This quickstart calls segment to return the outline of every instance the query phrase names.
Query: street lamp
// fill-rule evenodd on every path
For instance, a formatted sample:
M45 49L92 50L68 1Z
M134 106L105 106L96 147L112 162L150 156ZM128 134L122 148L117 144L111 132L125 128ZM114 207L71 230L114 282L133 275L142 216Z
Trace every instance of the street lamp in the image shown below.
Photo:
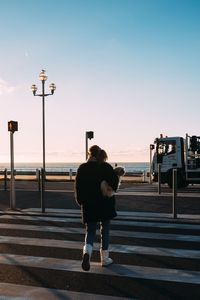
M88 139L92 140L90 139L94 138L94 132L92 131L86 131L86 136L85 134L86 140L85 139L86 151L86 161L88 158Z
M46 71L44 70L42 70L39 75L39 79L42 83L42 92L41 94L37 94L37 87L34 83L31 87L31 91L32 90L34 96L37 96L42 97L42 113L43 131L43 165L44 177L45 175L45 97L51 95L53 95L55 90L56 90L56 85L53 83L52 82L49 86L51 93L45 93L45 81L46 81L48 77L47 78Z

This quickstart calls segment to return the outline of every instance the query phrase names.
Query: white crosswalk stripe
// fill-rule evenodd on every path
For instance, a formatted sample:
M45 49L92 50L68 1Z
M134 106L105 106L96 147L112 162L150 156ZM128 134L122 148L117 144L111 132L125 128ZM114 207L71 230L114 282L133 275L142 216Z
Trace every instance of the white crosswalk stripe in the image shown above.
M182 271L174 269L155 268L149 267L144 267L125 265L113 265L105 269L99 268L99 263L93 263L91 270L93 274L98 273L96 274L113 275L118 276L131 277L151 279L163 280L168 281L173 281L200 284L200 272L192 271ZM6 256L0 256L0 263L3 264L22 266L34 267L57 270L63 270L73 272L82 272L81 266L79 261L75 260L69 260L43 257L27 256L7 254Z
M189 241L196 242L200 243L200 236L196 235L187 235L171 234L167 234L163 235L163 233L159 233L139 232L132 232L123 230L111 230L110 233L113 236L119 237L144 238L160 239L171 240ZM40 231L44 232L59 233L80 234L84 235L85 231L83 228L76 228L70 227L66 228L62 228L54 226L48 226L26 225L26 226L19 224L0 224L0 229L9 229L27 231L36 231L40 232Z
M58 299L61 300L94 300L94 295L87 293L80 293L76 292L57 289L52 289L36 287L27 286L23 285L19 285L7 283L0 283L0 291L3 291L1 292L5 294L8 296L0 296L0 300L45 300L43 299L54 300ZM120 300L125 299L120 297L106 296L104 295L104 299L107 300ZM99 295L95 294L95 300L102 300L102 295ZM132 298L132 300L137 300L133 298Z
M84 229L79 217L81 213L71 212L66 216L55 216L27 214L14 214L0 215L0 299L21 299L25 300L46 299L106 299L110 300L131 299L145 299L144 292L147 300L156 295L157 299L165 299L165 292L171 296L166 299L173 299L175 289L179 296L179 290L185 290L185 297L191 294L191 299L199 299L200 293L200 223L177 222L149 220L127 219L127 214L121 214L119 218L112 221L110 236L110 251L115 263L107 268L102 268L99 259L99 241L94 242L94 258L92 258L90 272L84 272L81 268L81 255L84 237Z
M189 258L200 259L200 250L191 250L163 248L161 247L154 248L150 247L137 246L125 245L116 244L112 244L109 248L111 252L122 253L126 253L135 254L164 256L175 257ZM19 244L17 245L41 246L41 239L37 238L12 237L8 237L0 236L0 244L8 244L12 245ZM75 249L82 249L82 242L69 241L65 241L59 240L59 248L70 249L68 248ZM46 247L54 247L54 248L58 247L58 241L50 239L42 239L42 245ZM94 250L98 250L100 244L94 243Z

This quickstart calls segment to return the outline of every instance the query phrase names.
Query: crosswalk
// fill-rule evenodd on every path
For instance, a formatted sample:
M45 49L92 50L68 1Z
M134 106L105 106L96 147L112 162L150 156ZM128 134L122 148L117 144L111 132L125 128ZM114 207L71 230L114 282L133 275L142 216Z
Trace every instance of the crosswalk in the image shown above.
M97 237L92 257L90 272L84 272L81 268L82 249L84 237L84 227L81 222L79 210L69 210L66 214L58 215L22 212L18 213L1 213L0 218L0 299L30 300L83 299L107 300L134 299L200 299L200 222L163 219L148 218L136 218L129 213L123 212L112 222L110 237L110 254L115 263L107 268L100 267L99 244L99 231Z
M119 190L118 193L123 195L131 193L140 194L154 193L158 193L158 183L148 184L150 183L143 183L141 184L135 184L131 186L125 187L122 186ZM194 184L196 185L190 185L185 188L180 188L176 191L181 194L190 194L190 197L193 193L193 195L198 194L199 197L200 189L200 185L198 184ZM171 194L172 192L172 188L169 188L167 184L161 184L161 192L165 194Z

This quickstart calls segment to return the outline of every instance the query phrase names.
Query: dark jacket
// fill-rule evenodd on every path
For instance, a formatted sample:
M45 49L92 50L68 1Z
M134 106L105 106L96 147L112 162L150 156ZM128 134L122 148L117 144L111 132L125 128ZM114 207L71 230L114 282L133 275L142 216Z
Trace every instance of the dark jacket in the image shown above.
M77 171L75 183L75 191L76 199L77 203L81 206L82 216L83 223L94 222L102 221L114 218L117 214L115 208L115 197L110 198L104 197L101 192L100 185L102 180L106 180L111 187L116 191L118 184L118 177L115 173L111 165L107 163L100 164L96 161L88 161L87 163L81 164Z

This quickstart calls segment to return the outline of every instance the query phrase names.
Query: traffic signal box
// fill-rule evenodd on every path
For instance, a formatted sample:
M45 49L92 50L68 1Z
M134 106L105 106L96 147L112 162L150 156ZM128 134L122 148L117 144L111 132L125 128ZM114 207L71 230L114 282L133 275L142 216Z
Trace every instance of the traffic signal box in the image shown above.
M13 133L16 131L18 131L18 122L16 121L9 121L8 124L8 131L12 132Z
M94 132L92 131L88 131L87 134L88 139L92 139L94 136Z
M192 136L190 142L190 147L192 152L193 150L193 152L197 151L198 145L197 140L197 136Z
M150 144L150 150L154 150L155 147L154 144Z

